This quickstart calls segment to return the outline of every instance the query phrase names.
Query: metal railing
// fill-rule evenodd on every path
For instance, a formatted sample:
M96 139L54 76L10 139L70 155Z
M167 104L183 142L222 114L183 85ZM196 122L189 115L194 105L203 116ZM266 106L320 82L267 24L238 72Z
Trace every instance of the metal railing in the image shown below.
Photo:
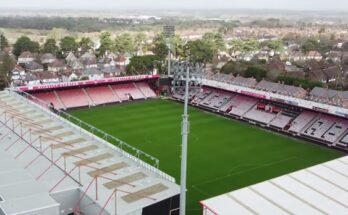
M95 140L96 140L106 145L114 147L115 150L123 156L129 158L143 167L149 170L158 174L165 179L175 183L175 178L159 170L159 159L152 156L144 152L113 136L93 126L62 110L56 110L55 113L49 110L49 105L46 101L41 100L34 96L23 91L17 91L19 90L9 88L8 91L13 95L21 99L25 99L29 103L38 107L48 113L52 116L61 120L68 122L69 125L74 127L79 130L81 134L84 134Z

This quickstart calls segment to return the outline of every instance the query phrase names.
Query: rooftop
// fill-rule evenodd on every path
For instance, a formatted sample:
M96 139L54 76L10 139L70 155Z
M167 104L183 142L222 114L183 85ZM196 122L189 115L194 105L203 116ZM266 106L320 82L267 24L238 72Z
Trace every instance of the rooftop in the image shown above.
M179 194L179 186L174 183L174 179L159 170L155 167L145 163L134 156L84 130L43 107L36 104L13 92L3 91L0 94L0 109L4 117L0 118L3 125L0 129L0 167L0 175L5 176L0 178L0 195L9 200L0 204L3 209L18 212L24 211L25 207L33 209L56 203L51 197L68 190L76 190L85 194L81 200L77 198L66 204L74 204L68 208L78 208L83 212L87 210L91 212L93 208L101 208L105 205L105 214L113 214L115 210L114 203L108 205L108 199L116 195L117 210L123 214L130 213ZM26 204L13 204L25 198L26 194L28 198ZM81 204L90 199L94 206L85 206ZM18 178L16 186L11 185L12 178ZM35 195L39 198L31 198ZM58 196L55 201L59 202Z

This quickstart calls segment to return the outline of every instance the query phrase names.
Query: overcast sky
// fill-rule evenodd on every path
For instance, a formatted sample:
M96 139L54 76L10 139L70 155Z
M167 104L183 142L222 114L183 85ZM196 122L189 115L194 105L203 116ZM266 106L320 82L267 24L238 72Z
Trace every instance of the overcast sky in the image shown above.
M268 9L306 10L331 10L348 11L348 0L0 0L0 8L17 8L22 9L26 8L31 9L192 9L196 8L203 9Z

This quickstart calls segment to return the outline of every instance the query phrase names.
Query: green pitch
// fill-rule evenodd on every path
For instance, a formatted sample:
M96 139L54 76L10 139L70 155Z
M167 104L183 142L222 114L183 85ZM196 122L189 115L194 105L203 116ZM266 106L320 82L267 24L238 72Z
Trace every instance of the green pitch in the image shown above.
M198 214L201 209L199 201L256 183L333 159L343 155L339 152L272 133L244 123L228 119L194 108L189 109L190 119L189 151L188 158L188 187L187 205L189 214ZM164 100L151 100L149 101L88 109L77 110L70 112L75 116L99 128L160 159L160 169L176 178L178 184L180 180L180 149L181 138L180 134L181 124L182 104Z

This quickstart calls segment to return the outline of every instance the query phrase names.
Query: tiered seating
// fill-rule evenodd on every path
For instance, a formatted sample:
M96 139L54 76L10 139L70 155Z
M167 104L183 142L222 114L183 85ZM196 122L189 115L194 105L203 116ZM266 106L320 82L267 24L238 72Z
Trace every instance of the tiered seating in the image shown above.
M230 100L228 102L221 106L219 110L222 112L227 112L232 105L234 104L233 97L235 97L235 95L231 95L230 98Z
M223 105L229 101L231 97L230 95L221 95L213 101L212 102L212 108L216 109L220 109Z
M140 83L136 83L137 87L142 91L144 95L148 98L156 97L156 94L150 87L147 83L142 82Z
M102 86L98 87L94 87L86 89L90 97L93 101L95 105L98 105L108 103L120 102L120 100L116 97L108 86Z
M43 101L47 103L48 104L53 103L55 108L58 109L64 109L65 107L61 103L56 96L52 90L51 92L37 93L36 93L32 95Z
M199 104L202 106L210 107L211 104L214 99L219 96L219 94L213 91L213 92L203 99Z
M271 122L270 125L277 128L283 129L290 123L293 118L290 117L282 114L277 115Z
M326 141L333 143L347 130L348 126L348 122L345 121L340 119L337 119L335 125L330 128L323 136L323 139Z
M70 108L87 106L91 105L89 99L82 89L71 89L69 90L57 91L58 94L61 100L65 106L66 108Z
M192 101L193 104L198 104L204 100L206 98L212 93L212 91L204 89L202 92L198 93L194 99Z
M256 105L257 101L257 99L240 95L238 95L234 97L231 102L231 107L229 108L232 108L229 114L240 116L242 116L255 105Z
M265 124L269 124L276 116L276 114L270 112L262 111L264 110L259 110L255 108L253 108L253 109L247 112L244 116L246 118L255 121L260 122Z
M291 124L289 131L296 133L298 133L308 125L318 114L314 112L310 111L304 111L296 118L295 119Z
M348 134L347 134L341 139L343 140L340 140L338 144L341 145L346 146L344 147L348 147Z
M130 100L129 99L129 94L131 95L133 99L137 100L138 99L144 99L144 95L131 83L126 83L128 84L124 84L112 85L112 89L114 89L119 97L120 97L122 101Z
M311 126L301 133L304 135L319 139L323 139L324 135L324 133L328 131L335 123L335 117L334 117L326 115L319 117Z

